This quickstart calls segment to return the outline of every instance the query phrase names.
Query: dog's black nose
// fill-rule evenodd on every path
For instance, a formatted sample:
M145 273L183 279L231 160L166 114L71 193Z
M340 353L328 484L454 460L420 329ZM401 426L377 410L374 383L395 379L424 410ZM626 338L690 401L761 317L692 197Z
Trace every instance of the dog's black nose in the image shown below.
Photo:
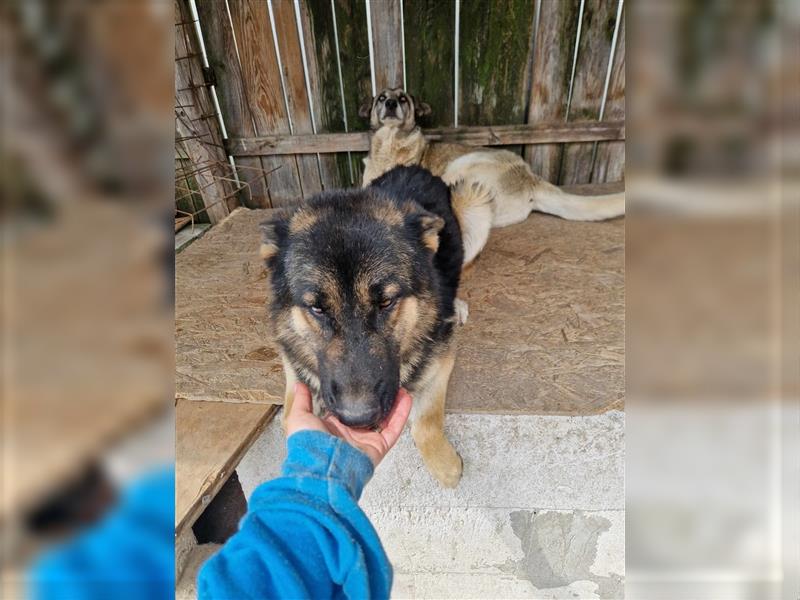
M390 99L392 98L385 100L385 104L386 108L390 109L394 109L396 108L398 104L396 99Z

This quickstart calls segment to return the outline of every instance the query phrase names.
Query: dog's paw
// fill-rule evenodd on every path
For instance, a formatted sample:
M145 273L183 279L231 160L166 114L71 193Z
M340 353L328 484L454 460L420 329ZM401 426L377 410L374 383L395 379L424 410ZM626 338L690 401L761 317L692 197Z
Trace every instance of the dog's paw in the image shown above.
M467 302L459 298L455 298L454 303L454 308L456 317L459 324L463 325L467 322L469 314L469 306Z
M455 488L458 484L462 476L463 468L463 461L459 454L448 444L447 450L436 457L432 460L427 461L429 470L444 488Z

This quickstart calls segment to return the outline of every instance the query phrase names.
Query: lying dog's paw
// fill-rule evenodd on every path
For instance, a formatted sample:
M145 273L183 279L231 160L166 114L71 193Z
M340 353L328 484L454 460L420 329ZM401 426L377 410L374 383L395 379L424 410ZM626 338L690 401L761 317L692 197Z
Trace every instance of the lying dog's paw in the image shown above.
M467 302L459 298L455 298L454 303L455 314L458 322L460 325L464 325L467 321L469 313L469 306Z

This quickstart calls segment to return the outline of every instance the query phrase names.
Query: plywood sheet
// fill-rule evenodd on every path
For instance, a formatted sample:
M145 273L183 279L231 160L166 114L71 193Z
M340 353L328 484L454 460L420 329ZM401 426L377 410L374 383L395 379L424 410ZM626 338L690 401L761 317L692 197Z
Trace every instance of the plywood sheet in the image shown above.
M176 535L180 535L186 527L190 526L222 486L235 468L242 456L277 411L277 406L245 403L203 402L178 400L176 407L176 468L175 501Z
M464 278L462 294L470 304L470 320L458 333L458 356L447 403L450 412L549 414L591 414L623 406L624 316L624 220L601 223L570 222L543 215L533 215L525 223L493 231L488 247ZM268 212L241 210L235 212L176 258L177 394L179 398L274 403L282 403L283 377L279 358L271 342L265 314L266 273L257 254L259 239L258 224Z
M448 410L455 412L486 412L508 414L593 414L624 405L624 220L597 223L570 222L550 216L534 214L524 223L493 231L487 248L463 278L461 294L469 304L469 322L459 330L457 342L457 358L448 394Z
M269 210L238 209L204 236L176 256L176 397L192 400L216 400L242 402L282 403L284 380L280 360L272 344L266 316L265 299L267 288L267 275L258 253L260 234L258 224L266 218Z

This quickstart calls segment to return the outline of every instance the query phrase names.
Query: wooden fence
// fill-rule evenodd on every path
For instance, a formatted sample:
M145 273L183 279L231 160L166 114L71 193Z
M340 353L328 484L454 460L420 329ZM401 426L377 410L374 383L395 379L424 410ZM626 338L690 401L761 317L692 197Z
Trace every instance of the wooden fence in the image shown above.
M238 168L238 177L250 191L242 201L252 207L284 206L327 188L359 184L368 143L368 124L357 116L358 107L383 87L401 86L433 107L433 113L422 124L431 140L454 140L475 145L502 145L523 155L535 172L558 184L620 181L624 172L625 29L623 0L178 0L180 11L198 22L196 44L207 62L206 85L221 113L223 146Z

